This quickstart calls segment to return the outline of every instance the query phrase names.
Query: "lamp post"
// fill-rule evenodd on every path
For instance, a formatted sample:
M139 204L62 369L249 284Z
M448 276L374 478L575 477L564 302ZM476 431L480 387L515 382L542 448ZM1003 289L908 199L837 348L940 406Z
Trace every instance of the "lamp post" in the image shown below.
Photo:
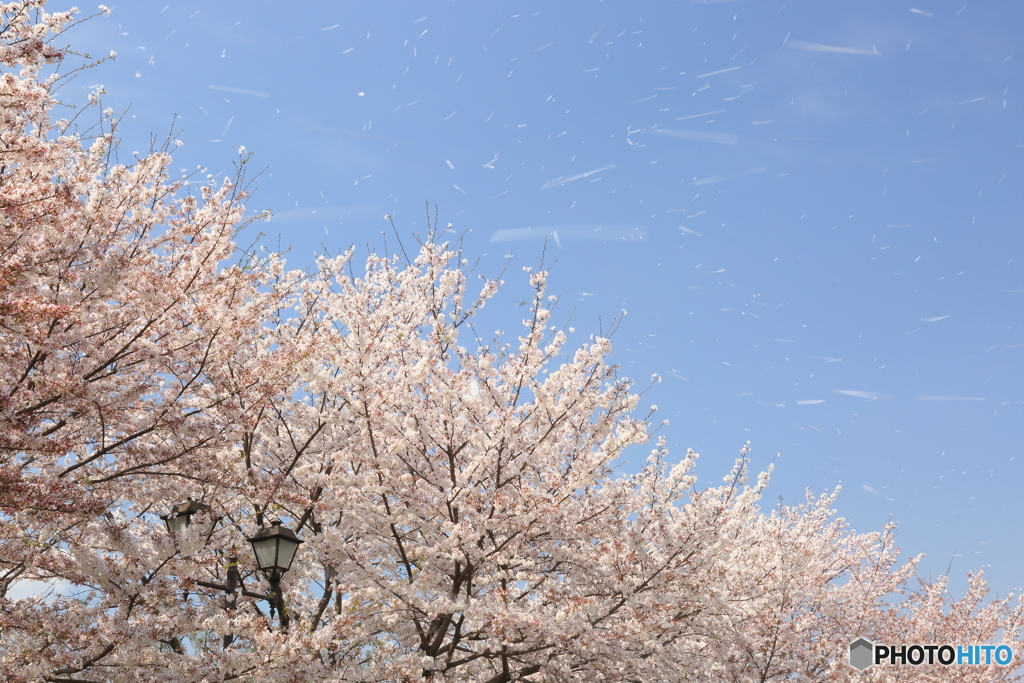
M258 566L266 575L271 587L271 606L278 608L282 629L287 629L289 620L280 585L280 581L284 573L289 570L299 545L303 543L293 531L283 526L281 520L273 520L269 529L263 528L254 536L246 540L252 545Z
M231 594L231 606L235 605L233 595L240 587L242 595L268 601L271 606L271 617L275 607L280 615L280 627L287 631L289 620L280 585L283 574L289 570L298 548L303 541L290 529L283 527L281 520L273 520L269 529L263 528L252 537L247 539L252 545L259 569L265 573L272 589L269 594L256 593L246 589L238 568L238 559L235 555L228 558L227 584L202 581L196 581L197 585ZM173 507L169 514L161 516L171 534L176 535L184 530L191 522L192 515L208 510L211 506L188 499L184 502ZM230 642L231 636L224 636L225 648Z

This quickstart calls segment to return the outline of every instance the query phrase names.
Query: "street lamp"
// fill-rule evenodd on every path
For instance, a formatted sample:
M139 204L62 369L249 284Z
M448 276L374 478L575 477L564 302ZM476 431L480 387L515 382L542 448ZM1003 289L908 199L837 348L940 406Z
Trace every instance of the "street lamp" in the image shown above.
M280 585L282 575L290 569L299 545L304 542L290 529L282 526L281 520L272 520L270 529L262 528L253 537L246 539L252 545L259 569L265 573L271 587L271 592L267 594L256 593L246 589L238 567L238 558L234 556L228 557L227 584L196 580L197 585L231 594L229 602L233 607L235 593L241 588L242 595L268 601L271 607L271 616L276 608L280 616L281 627L287 631L289 620ZM190 524L192 515L211 509L209 505L188 499L184 502L174 506L169 514L161 516L171 534L176 536ZM232 638L225 635L225 648ZM216 521L212 521L211 534Z
M272 591L266 598L270 603L272 608L277 607L282 628L287 629L289 620L280 585L282 575L289 570L299 545L303 543L292 530L282 526L280 519L271 521L271 528L261 530L247 541L251 543L259 567L266 575Z
M191 517L195 514L210 509L209 505L194 501L189 497L184 503L174 506L169 514L161 516L165 523L169 532L174 536L184 531L187 526L191 523Z
M269 529L263 528L254 536L246 540L252 544L259 568L268 574L282 573L289 570L299 545L303 543L292 530L281 526L282 522L278 520L273 520Z

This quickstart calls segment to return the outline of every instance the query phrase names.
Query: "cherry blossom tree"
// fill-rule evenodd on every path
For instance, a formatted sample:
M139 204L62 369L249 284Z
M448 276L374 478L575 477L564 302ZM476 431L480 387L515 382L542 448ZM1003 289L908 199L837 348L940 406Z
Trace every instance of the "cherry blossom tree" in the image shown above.
M170 178L168 144L128 166L116 163L115 119L103 111L99 130L78 135L72 121L51 119L61 75L43 73L73 53L53 47L53 38L73 23L73 12L45 14L42 1L2 4L0 99L3 123L0 138L0 376L0 595L17 579L59 579L95 591L79 599L3 606L3 677L28 680L71 676L91 662L99 664L122 645L100 625L122 585L115 575L142 558L122 558L99 583L90 584L83 554L119 552L113 540L103 540L127 508L149 511L157 501L174 500L186 481L216 482L210 451L233 442L266 395L278 393L290 380L288 355L302 352L301 342L274 352L273 318L292 281L274 258L262 261L237 251L231 240L245 224L242 176L218 185L211 180L192 191L186 180Z
M722 603L727 606L707 629L716 674L706 676L707 680L738 681L798 680L803 681L1020 681L1019 660L1012 666L876 666L862 673L847 665L846 648L862 636L878 644L1005 644L1018 654L1023 646L1024 602L1011 596L986 601L988 590L982 573L969 575L970 593L959 601L950 600L947 575L929 583L916 578L917 557L900 564L894 535L896 523L889 523L881 533L851 534L842 519L835 518L836 492L816 499L810 495L803 506L783 507L745 521L746 541L733 547L726 560L726 578L719 584Z
M473 322L502 283L485 277L477 288L461 252L427 234L410 257L323 256L309 272L288 271L279 255L260 256L233 243L247 223L243 157L236 177L219 183L170 177L170 144L124 165L116 163L115 119L105 111L92 138L51 117L60 76L43 75L72 54L51 46L74 14L45 14L42 0L2 4L0 182L0 674L14 683L110 681L643 681L777 681L1022 680L1008 667L878 667L861 674L847 664L847 644L861 636L880 642L1006 643L1022 653L1022 603L987 599L982 575L972 575L968 597L950 601L944 580L913 587L917 559L900 562L892 524L880 533L855 534L832 509L838 492L764 512L759 504L771 470L750 480L745 448L720 486L698 488L692 450L675 463L661 440L635 475L616 475L616 462L651 441L653 409L638 417L640 397L609 361L611 341L599 336L571 347L571 329L557 329L545 270L526 272L534 296L518 336L484 334ZM278 593L256 568L245 541L277 517L305 540ZM173 536L158 517L190 497L209 506ZM70 593L9 599L10 586L27 579L64 582Z

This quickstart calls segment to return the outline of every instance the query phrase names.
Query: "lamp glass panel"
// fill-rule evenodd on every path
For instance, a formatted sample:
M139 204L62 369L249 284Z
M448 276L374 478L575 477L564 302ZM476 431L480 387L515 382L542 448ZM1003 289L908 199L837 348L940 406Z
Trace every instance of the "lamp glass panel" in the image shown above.
M289 569L293 560L299 544L290 540L282 538L280 541L278 561L278 568L285 570Z
M273 538L264 540L257 541L252 544L256 555L258 564L261 569L269 569L274 567L277 553L277 539Z
M175 534L183 533L189 522L188 515L177 515L168 520L167 520L170 531Z

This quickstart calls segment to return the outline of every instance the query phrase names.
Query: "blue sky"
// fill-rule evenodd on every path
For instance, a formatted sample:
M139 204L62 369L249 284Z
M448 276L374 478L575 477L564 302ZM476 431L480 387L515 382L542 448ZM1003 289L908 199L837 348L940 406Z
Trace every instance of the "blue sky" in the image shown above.
M78 50L119 56L64 86L69 101L102 82L108 106L125 111L123 152L145 151L151 134L165 135L177 113L183 145L175 154L175 171L203 165L219 176L228 175L242 145L264 172L249 207L274 211L272 222L258 224L270 245L290 246L289 262L304 267L319 253L356 244L382 250L387 213L405 235L425 229L425 201L465 239L466 253L493 275L512 253L507 285L480 326L515 331L526 286L519 267L538 265L545 237L561 322L571 317L578 344L627 309L614 341L614 361L642 386L653 372L665 378L643 397L672 423L662 431L679 457L690 446L702 454L698 472L705 484L718 483L745 441L751 441L755 470L781 453L765 506L842 486L838 512L861 532L898 519L900 544L908 554L926 553L925 576L985 566L998 594L1024 586L1024 228L1023 5L1019 3L738 1L698 2L271 2L226 0L215 2L128 2L74 30L68 39ZM623 469L632 469L646 454L637 450Z

